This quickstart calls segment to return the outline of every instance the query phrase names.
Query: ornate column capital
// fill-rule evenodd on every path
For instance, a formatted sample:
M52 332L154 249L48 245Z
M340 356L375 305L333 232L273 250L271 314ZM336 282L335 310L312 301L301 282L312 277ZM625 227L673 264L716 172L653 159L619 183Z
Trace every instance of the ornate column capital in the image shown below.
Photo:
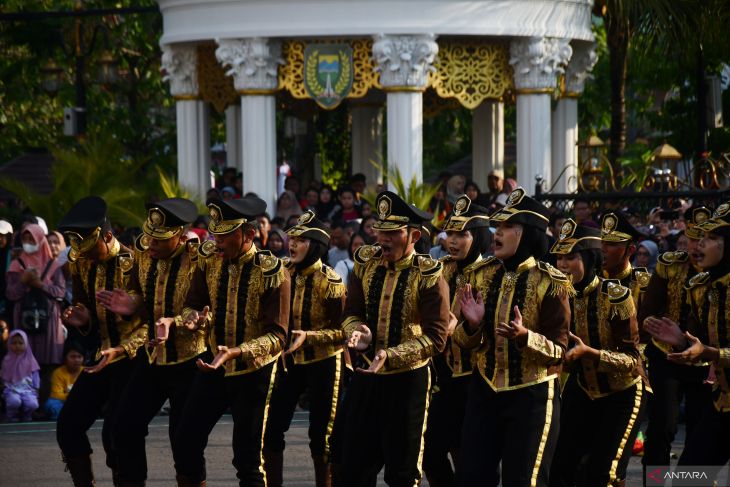
M161 69L163 76L163 81L170 81L170 91L173 97L180 99L192 99L197 97L199 93L197 74L197 45L186 44L188 45L162 45Z
M586 80L592 78L591 72L598 59L595 42L584 42L574 41L572 45L573 53L566 70L566 96L576 96L583 93Z
M272 94L278 89L278 66L286 63L281 57L281 45L279 41L270 40L266 38L245 38L243 39L216 39L218 46L215 53L217 60L225 67L229 67L226 75L233 76L235 89L241 94Z
M556 88L558 75L564 72L566 66L572 55L572 49L568 38L531 37L529 38L521 38L513 40L510 46L510 64L514 69L514 76L515 86L518 94L541 93L550 93Z
M438 52L438 45L435 41L436 37L434 34L420 35L409 35L395 36L379 34L375 36L372 51L374 60L376 64L375 71L380 73L380 84L387 91L421 91L425 89L428 83L428 73L436 70L432 65Z

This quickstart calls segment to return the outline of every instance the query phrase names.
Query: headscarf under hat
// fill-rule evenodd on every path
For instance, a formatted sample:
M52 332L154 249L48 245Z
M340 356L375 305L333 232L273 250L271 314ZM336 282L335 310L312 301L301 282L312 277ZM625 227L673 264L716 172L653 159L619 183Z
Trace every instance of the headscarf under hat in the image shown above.
M40 367L32 352L28 338L24 331L16 329L11 331L9 335L8 342L16 335L20 335L25 344L25 349L22 354L17 354L10 352L3 359L1 372L2 378L6 383L15 384L19 382L24 378L29 376L34 372L40 370Z

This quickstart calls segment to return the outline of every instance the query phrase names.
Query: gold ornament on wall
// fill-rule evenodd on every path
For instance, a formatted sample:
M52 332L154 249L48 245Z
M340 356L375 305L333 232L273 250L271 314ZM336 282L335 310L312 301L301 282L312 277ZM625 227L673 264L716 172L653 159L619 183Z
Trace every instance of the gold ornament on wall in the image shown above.
M215 55L216 45L211 43L197 45L198 55L197 72L200 98L204 101L208 102L215 108L218 113L223 113L227 107L238 102L239 96L235 90L233 78L225 74L225 70L217 60Z
M439 54L434 66L437 70L430 76L430 85L441 98L456 98L465 108L474 109L486 100L500 100L513 89L513 72L509 62L509 50L506 44L474 40L446 40L439 40Z

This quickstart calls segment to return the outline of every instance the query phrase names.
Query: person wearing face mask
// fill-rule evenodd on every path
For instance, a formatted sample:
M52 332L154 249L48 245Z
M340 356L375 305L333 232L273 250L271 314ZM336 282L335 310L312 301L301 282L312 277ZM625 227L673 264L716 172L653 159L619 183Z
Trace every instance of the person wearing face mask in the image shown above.
M704 233L697 226L712 217L711 210L705 207L695 207L687 210L685 214L686 228L683 233L687 240L687 251L666 252L659 256L656 268L646 289L638 315L642 342L646 343L644 354L648 362L648 372L653 395L648 407L648 423L642 461L643 466L669 466L672 443L676 435L680 404L685 399L686 436L690 435L704 412L711 402L711 386L704 381L708 378L709 366L705 361L687 365L674 363L667 360L667 353L672 353L672 347L648 334L643 325L649 317L667 317L685 327L691 310L690 296L685 287L688 281L701 271L698 262L698 245Z
M484 287L472 290L471 284L464 285L459 297L462 319L452 337L461 348L474 351L472 358L475 367L471 377L462 432L460 469L457 473L459 485L469 487L476 485L496 487L500 481L499 462L503 485L513 487L546 487L559 429L560 388L558 378L568 341L570 314L568 298L575 294L570 280L557 269L539 260L548 250L547 228L549 212L543 205L526 195L524 189L518 187L507 198L505 207L491 215L490 222L497 227L495 235L495 254L483 265Z
M140 319L120 316L108 311L97 298L97 292L117 288L125 288L134 262L131 250L121 246L112 233L110 223L106 215L107 203L97 195L80 199L64 216L59 226L70 241L69 264L73 286L73 305L64 311L62 317L66 325L77 333L92 350L91 361L75 384L59 416L57 427L57 439L64 459L75 486L87 487L95 483L91 459L92 450L87 433L104 408L104 423L102 429L102 441L106 457L106 464L111 469L114 480L118 481L117 463L112 447L111 428L115 420L118 406L132 369L132 362L138 350L147 340L146 328Z
M316 218L314 211L308 209L298 220L296 225L288 229L290 258L284 262L295 284L292 295L290 334L290 344L285 353L286 370L279 373L278 381L273 393L264 442L264 454L268 486L282 487L283 457L285 445L284 436L289 427L300 396L306 390L310 403L310 449L314 465L316 487L331 487L330 444L330 434L335 420L344 368L342 343L315 344L318 330L338 328L345 301L345 287L342 280L332 268L323 264L321 259L326 255L329 243L329 234L324 223ZM311 334L313 344L306 338Z
M190 330L203 332L214 355L196 359L199 372L192 383L172 443L178 487L200 487L206 485L206 461L204 455L210 433L223 414L230 408L234 424L232 443L234 453L233 462L240 485L265 487L266 483L263 445L270 400L276 376L277 362L286 341L288 330L290 303L290 278L282 262L268 251L258 249L253 242L256 234L257 217L266 211L266 203L258 197L250 195L240 199L227 201L213 198L207 204L210 217L209 229L216 241L207 241L199 247L199 267L194 271L181 314L174 320Z
M430 486L435 487L455 485L454 469L449 458L450 453L457 472L460 467L459 447L469 382L472 371L471 352L460 348L450 337L443 353L433 358L437 376L437 387L431 401L425 438L424 461L424 470ZM489 248L491 238L487 208L474 204L466 194L456 199L453 209L445 223L446 245L449 255L442 258L444 278L449 288L450 309L455 316L459 316L460 310L458 296L465 285L470 284L473 290L486 288L485 265L488 261L481 257Z
M51 250L42 228L36 224L26 224L21 235L23 249L19 256L11 262L6 279L7 280L6 297L15 303L13 311L13 324L27 333L30 345L38 362L43 367L41 375L45 376L46 366L56 365L63 362L63 351L64 337L61 319L61 310L60 301L65 295L66 283L61 266L57 260L53 258ZM45 313L36 319L28 313L28 298L33 293L44 298L37 301L42 307L40 312Z
M563 389L560 416L560 432L550 472L550 487L594 486L605 485L626 486L626 471L642 418L646 400L646 391L638 345L638 331L635 306L629 289L616 280L605 279L598 276L602 260L600 231L594 228L579 226L570 218L562 226L557 240L550 251L557 256L557 267L570 277L578 295L570 298L571 308L570 337L574 345L565 353L564 362L570 369L570 375Z
M712 394L712 407L705 410L686 440L684 449L676 467L704 465L721 466L730 461L730 443L726 440L730 435L730 329L727 322L730 304L730 251L727 244L730 238L730 202L725 202L716 209L711 218L697 225L697 229L705 233L697 246L697 263L703 270L686 282L691 308L685 327L667 316L647 318L644 323L645 330L655 338L670 345L673 349L666 357L670 362L687 365L704 362L714 364L715 378Z
M368 487L375 484L379 470L384 467L384 479L389 486L417 486L422 476L422 452L431 385L430 358L444 350L449 324L448 289L441 275L442 264L426 254L417 254L414 249L422 234L422 225L432 217L389 190L378 194L376 206L378 219L374 226L377 231L378 246L364 245L355 252L353 272L348 281L348 294L340 328L336 330L320 330L313 335L307 334L307 343L346 343L351 350L360 352L356 372L350 381L344 407L341 477L336 474L336 481L347 487Z
M634 227L624 213L618 211L605 214L602 219L601 228L601 233L603 261L603 278L618 279L622 285L631 289L637 310L641 308L641 300L651 276L645 267L632 267L631 260L637 249L636 243L646 236Z

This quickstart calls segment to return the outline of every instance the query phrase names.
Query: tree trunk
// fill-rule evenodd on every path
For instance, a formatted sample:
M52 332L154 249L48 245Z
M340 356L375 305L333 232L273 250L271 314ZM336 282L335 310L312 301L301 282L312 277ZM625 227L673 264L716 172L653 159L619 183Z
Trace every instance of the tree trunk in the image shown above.
M696 153L699 159L703 153L708 150L707 141L708 130L707 115L707 87L705 83L705 63L702 45L700 44L697 51L696 64L697 102L696 100L697 119L697 132Z
M609 50L611 93L611 117L609 158L615 169L617 160L623 155L625 149L627 128L626 123L625 89L627 74L627 58L630 34L628 21L618 18L612 18L606 17L607 41Z

